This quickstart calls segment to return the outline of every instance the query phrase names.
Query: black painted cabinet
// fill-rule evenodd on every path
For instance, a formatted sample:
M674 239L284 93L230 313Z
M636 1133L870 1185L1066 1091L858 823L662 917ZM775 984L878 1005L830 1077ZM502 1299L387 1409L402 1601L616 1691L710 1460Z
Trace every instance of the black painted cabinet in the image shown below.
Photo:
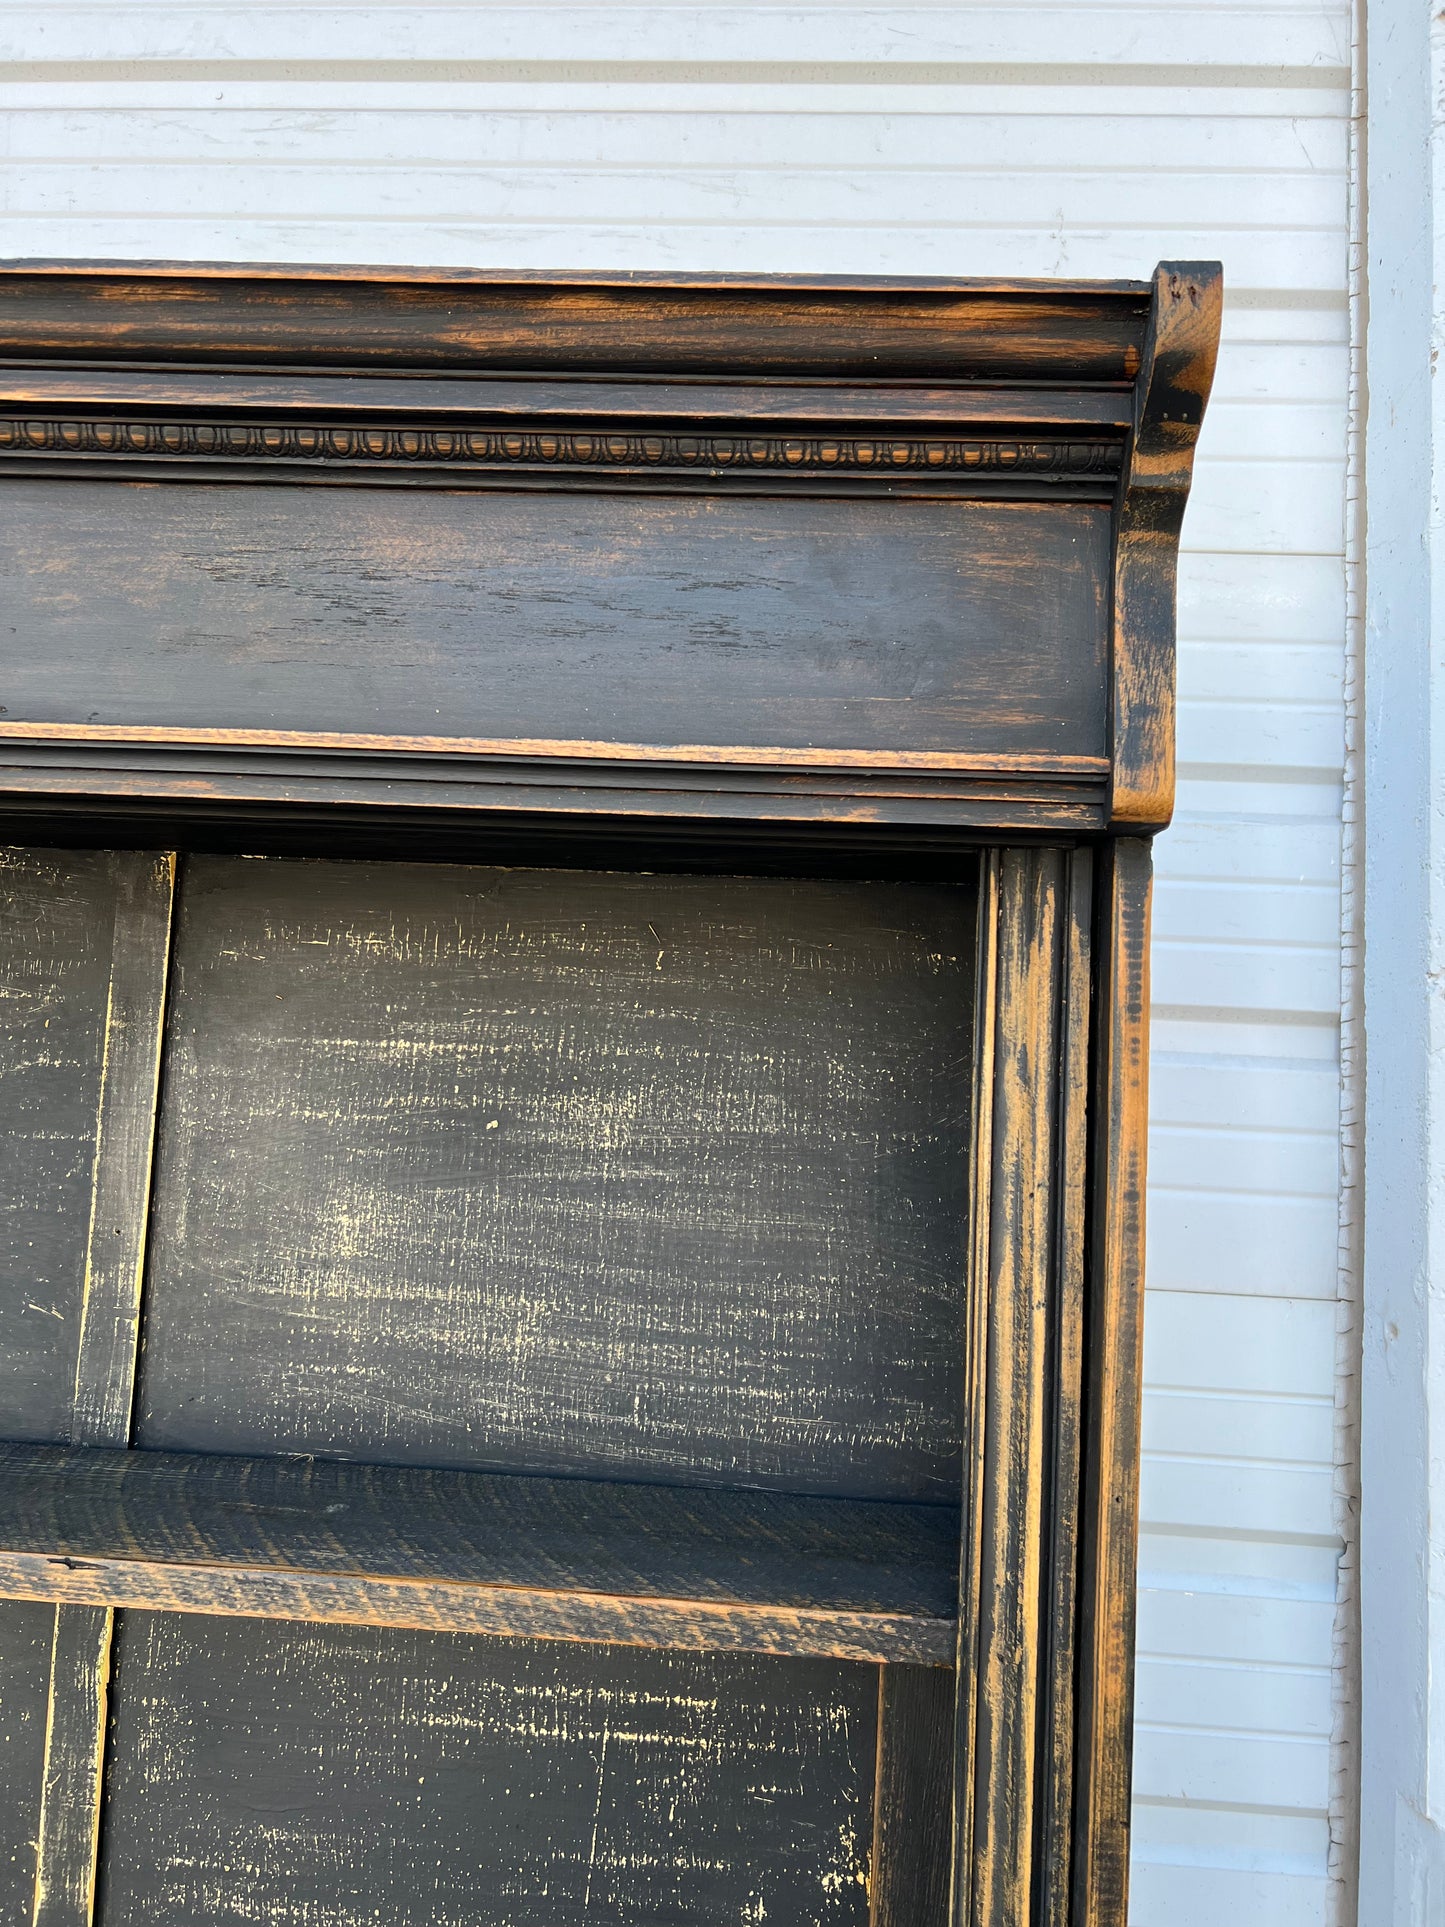
M1172 803L1172 569L1219 320L1216 270L1176 264L1145 283L1067 285L574 277L30 262L0 267L0 562L7 613L0 740L0 1927L1125 1927L1150 846Z

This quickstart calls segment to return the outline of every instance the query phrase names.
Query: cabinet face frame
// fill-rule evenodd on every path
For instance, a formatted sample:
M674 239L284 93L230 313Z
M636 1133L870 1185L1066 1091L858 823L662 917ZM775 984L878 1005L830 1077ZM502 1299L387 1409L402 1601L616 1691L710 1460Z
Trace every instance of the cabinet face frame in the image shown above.
M436 318L457 282L492 301L484 332L532 436L550 404L577 457L579 391L618 420L660 406L643 384L615 380L619 330L674 414L718 415L701 377L725 365L756 416L827 406L847 414L855 472L869 413L920 418L900 466L928 462L940 415L977 414L974 447L1026 447L1019 428L1112 438L1118 461L1078 471L1112 518L1102 753L841 749L397 736L15 718L0 720L0 805L10 841L204 841L278 835L313 848L334 822L385 853L415 854L485 818L551 858L671 851L717 866L729 851L801 874L836 861L945 869L951 852L980 851L963 1511L948 1915L954 1927L1124 1927L1126 1909L1147 1063L1149 840L1172 803L1172 593L1178 530L1218 332L1218 275L1192 266L1101 289L582 280L340 277L343 312L330 341L316 337L326 278L276 271L135 271L56 264L0 275L0 327L9 338L12 423L0 429L0 474L185 483L216 454L194 425L199 413L240 428L223 479L243 483L306 428L277 439L273 416L338 410L336 368L365 371L368 415L409 405L452 353ZM122 855L87 1274L69 1442L95 1450L129 1444L175 858ZM0 1594L57 1602L33 1927L79 1927L94 1915L113 1610L125 1606L298 1616L298 1605L236 1590L219 1557L180 1594L159 1560L107 1558L101 1545L37 1548L8 1520L0 1537ZM538 354L537 303L555 305L558 368L512 370L501 345L509 327ZM609 487L657 486L646 436L617 430ZM938 362L963 339L993 388L937 400ZM410 486L420 460L401 427L363 456L390 466L386 486ZM374 1598L311 1596L303 1618L384 1621ZM904 1927L916 1872L874 1896L874 1927ZM880 1722L880 1789L909 1775L887 1749L907 1713ZM758 433L769 488L781 489L792 444ZM493 428L476 462L517 465L505 429ZM341 473L308 478L366 486L353 439ZM398 1607L397 1624L436 1624L434 1602ZM653 1627L638 1643L720 1643ZM596 487L591 452L560 485ZM414 357L386 396L372 371ZM104 352L115 311L131 324ZM817 434L798 461L822 462ZM810 396L779 400L785 378ZM127 307L126 273L146 297Z

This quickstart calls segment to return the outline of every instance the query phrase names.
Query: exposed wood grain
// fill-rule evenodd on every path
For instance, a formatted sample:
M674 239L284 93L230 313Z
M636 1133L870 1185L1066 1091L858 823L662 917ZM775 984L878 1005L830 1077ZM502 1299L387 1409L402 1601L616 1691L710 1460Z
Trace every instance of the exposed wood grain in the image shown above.
M977 1794L986 1785L988 1765L977 1757L980 1668L983 1635L980 1580L983 1558L990 1247L995 1134L994 1069L998 1045L999 1008L998 983L1002 853L993 849L981 858L976 933L972 1101L973 1129L970 1149L969 1234L964 1329L962 1507L954 1743L948 1918L955 1927L971 1927L973 1900L973 1871L979 1823Z
M733 746L1096 757L1104 753L1104 658L1110 515L1107 504L953 502L644 494L360 490L198 482L179 487L32 478L7 481L0 558L10 619L5 721L461 739Z
M465 775L388 753L368 764L319 754L269 759L256 752L199 753L135 748L97 750L71 744L31 747L10 743L0 753L0 808L16 832L74 839L78 830L118 843L200 841L204 847L265 851L352 850L359 854L480 856L511 861L605 861L609 867L744 869L801 874L906 875L908 860L935 851L947 859L932 869L952 873L960 848L1008 837L1088 835L1104 827L1108 778L957 776L921 795L876 791L871 777L855 777L851 796L832 784L783 776L738 786L705 767L689 782L653 765L629 787L591 766L562 781L556 767L477 762Z
M55 1611L31 1927L89 1927L94 1911L96 1861L101 1811L113 1614L106 1608L67 1605Z
M1058 1132L1059 980L1066 861L1058 851L1004 854L1000 868L997 1015L993 1102L993 1168L990 1192L986 1356L983 1393L984 1475L981 1498L976 1763L987 1762L986 1776L975 1797L973 1927L1020 1927L1031 1918L1039 1871L1033 1857L1039 1771L1045 1489L1049 1302L1053 1283L1053 1176Z
M1106 846L1100 861L1096 915L1099 1034L1096 1046L1090 1190L1091 1240L1086 1342L1088 1395L1079 1653L1079 1718L1076 1756L1074 1918L1096 1927L1125 1927L1127 1916L1145 1228L1144 1219L1147 1144L1150 848L1143 840L1121 839Z
M179 913L137 1439L148 1448L242 1453L309 1452L383 1460L950 1501L958 1494L959 1357L972 927L968 887L727 879L191 857Z
M958 1521L951 1508L426 1470L289 1459L254 1460L0 1445L0 1591L23 1597L441 1628L705 1648L941 1660L952 1656Z
M476 1642L444 1635L133 1614L124 1621L116 1664L114 1753L104 1843L102 1918L165 1927L311 1927L323 1922L383 1920L398 1927L652 1927L727 1927L753 1922L865 1927L876 1721L874 1670L830 1662Z
M1069 1919L1074 1818L1078 1577L1080 1551L1085 1298L1087 1265L1088 1185L1094 852L1073 852L1064 884L1059 1138L1053 1179L1056 1215L1055 1276L1052 1295L1050 1340L1048 1544L1044 1612L1048 1632L1043 1725L1044 1783L1041 1793L1039 1844L1041 1919L1062 1924Z
M1219 340L1223 294L1222 272L1217 262L1162 263L1156 273L1150 330L1135 396L1135 427L1121 493L1115 548L1111 693L1111 749L1114 765L1111 823L1134 834L1163 828L1172 814L1174 786L1175 597L1179 536L1192 473L1195 446L1212 382Z
M951 1668L889 1665L880 1668L878 1762L875 1802L870 1927L946 1927L949 1889L955 1686Z
M58 262L13 264L0 273L0 353L19 356L334 365L588 370L931 378L1127 382L1136 374L1148 312L1148 288L1139 284L912 282L840 278L535 275L436 270Z
M0 402L32 405L43 412L55 406L115 410L175 409L265 411L285 417L319 412L330 418L410 419L438 423L557 417L628 423L744 421L774 424L920 424L941 427L1045 428L1051 426L1124 430L1133 426L1132 405L1126 390L986 385L880 387L813 383L806 385L645 381L630 382L502 379L458 372L442 378L278 373L233 374L195 368L166 371L19 367L0 365Z
M765 1653L791 1657L825 1656L852 1661L942 1665L955 1648L954 1621L879 1612L847 1612L768 1606L731 1606L710 1601L480 1586L443 1581L290 1572L239 1565L222 1569L132 1560L73 1561L40 1554L0 1554L0 1594L14 1598L64 1601L58 1619L100 1602L113 1609L169 1610L213 1616L370 1625L538 1639L568 1643L599 1641L649 1649Z
M304 749L444 757L487 757L567 762L577 760L671 765L704 764L761 771L969 772L1053 776L1093 776L1108 773L1108 759L1099 755L1021 751L958 752L704 744L653 744L588 740L480 739L440 735L420 736L269 729L187 727L180 725L0 722L0 742L131 745L152 744L181 749L200 746L242 749Z
M969 1361L970 1409L960 1614L953 1918L960 1927L1027 1927L1059 1882L1044 1853L1068 1855L1056 1821L1068 1817L1067 1759L1055 1758L1059 1733L1071 1733L1072 1562L1077 1478L1077 1319L1085 1232L1081 1192L1088 1030L1087 859L1047 850L1000 852L981 891L979 1027Z

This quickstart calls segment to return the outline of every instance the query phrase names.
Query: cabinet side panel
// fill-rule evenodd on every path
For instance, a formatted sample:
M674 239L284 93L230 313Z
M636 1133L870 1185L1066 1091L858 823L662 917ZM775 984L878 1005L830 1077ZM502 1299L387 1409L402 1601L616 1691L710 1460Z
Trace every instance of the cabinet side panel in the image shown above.
M1090 1266L1086 1307L1084 1552L1080 1594L1079 1711L1075 1790L1074 1919L1091 1927L1124 1927L1127 1920L1138 1524L1148 1070L1150 847L1144 840L1120 839L1101 855L1096 902L1098 1023L1095 1049L1090 1192Z

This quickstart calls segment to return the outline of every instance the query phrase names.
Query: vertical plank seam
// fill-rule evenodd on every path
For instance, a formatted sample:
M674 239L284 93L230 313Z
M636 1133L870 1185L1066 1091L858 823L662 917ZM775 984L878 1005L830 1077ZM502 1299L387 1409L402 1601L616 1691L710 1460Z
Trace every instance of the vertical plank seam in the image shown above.
M108 1708L109 1666L114 1615L108 1608L60 1607L55 1610L32 1909L32 1927L48 1922L93 1920ZM73 1866L69 1822L83 1818L89 1823L81 1870ZM71 1774L87 1773L84 1801L77 1800ZM90 1751L80 1750L81 1729L88 1722ZM83 1882L72 1878L83 1870Z
M973 1873L977 1756L978 1593L982 1560L984 1398L992 1178L993 1104L1001 857L998 850L989 850L981 861L979 881L976 986L977 1004L973 1076L974 1108L970 1202L969 1273L965 1303L963 1506L960 1554L952 1854L950 1864L949 1919L958 1927L971 1927L975 1915Z
M1051 1359L1049 1405L1054 1420L1050 1475L1050 1547L1045 1576L1049 1641L1042 1734L1049 1782L1042 1801L1039 1857L1044 1887L1041 1917L1046 1927L1066 1927L1071 1887L1071 1828L1073 1795L1074 1677L1077 1661L1081 1490L1082 1300L1085 1265L1089 1043L1091 1034L1091 914L1092 851L1074 850L1066 864L1066 922L1061 952L1061 1067L1057 1157L1058 1189L1055 1211L1055 1306L1050 1328Z
M139 1318L169 973L169 957L176 870L175 854L167 852L149 866L138 905L121 900L117 907L97 1110L96 1139L71 1424L72 1443L122 1446L128 1444L139 1338ZM113 1263L105 1227L106 1181L116 1182L112 1169L116 1137L128 1121L113 1115L120 1053L127 1071L145 1065L133 1088L120 1096L144 1100L148 1122L136 1143L124 1147L134 1168L118 1174L127 1191L132 1220L111 1230L127 1241ZM125 988L126 964L148 947L157 961L153 979L141 988L139 1008L133 988ZM101 1279L110 1287L103 1293L96 1288Z
M1052 1206L1057 1128L1062 852L1007 852L1001 918L998 1080L1006 1127L1001 1140L995 1118L993 1226L997 1249L991 1254L988 1347L989 1529L984 1532L988 1611L981 1659L980 1719L989 1714L988 1743L979 1756L990 1782L982 1804L989 1830L980 1864L979 1927L1024 1927L1033 1920L1037 1880L1044 1573L1047 1323L1054 1260Z
M97 1099L89 1216L69 1429L72 1443L125 1446L129 1441L140 1337L140 1314L156 1131L177 865L174 852L154 857L120 856ZM59 1606L53 1630L31 1927L87 1927L95 1913L114 1614L108 1609ZM88 1842L77 1843L67 1822L88 1820ZM118 1253L109 1246L112 1236L125 1240ZM107 1219L120 1218L107 1234Z
M872 1845L867 1890L869 1927L879 1927L880 1898L882 1886L884 1756L887 1710L887 1668L881 1664L877 1668L877 1728L875 1748L875 1758Z

